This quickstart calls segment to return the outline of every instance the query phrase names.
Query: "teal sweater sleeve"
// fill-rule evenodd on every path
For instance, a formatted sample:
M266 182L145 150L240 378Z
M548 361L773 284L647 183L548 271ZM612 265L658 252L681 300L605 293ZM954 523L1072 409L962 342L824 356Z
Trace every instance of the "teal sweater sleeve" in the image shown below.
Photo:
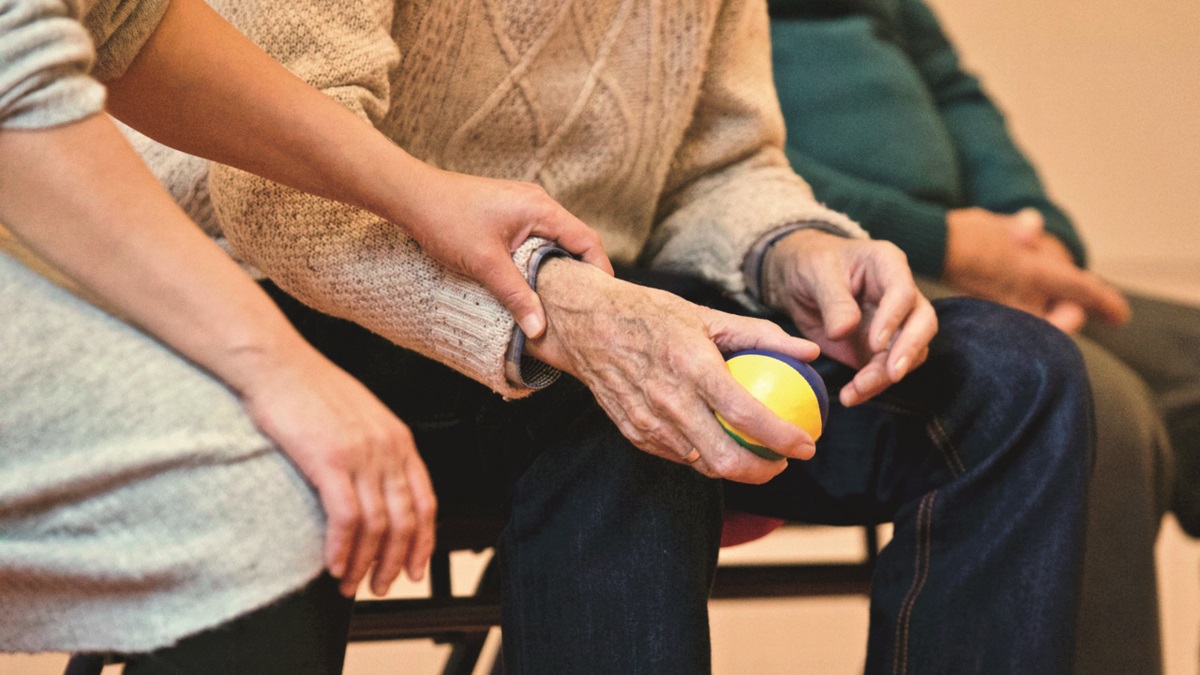
M857 220L872 237L893 242L906 253L910 267L917 273L936 278L942 274L946 243L946 207L916 198L897 188L847 173L804 153L794 145L789 144L786 148L788 158L794 170L808 181L815 194L824 202Z
M1059 238L1070 250L1080 267L1087 263L1083 243L1065 213L1049 199L1035 170L1015 144L1000 112L984 91L978 79L962 70L958 57L935 16L923 0L900 0L903 47L932 93L943 120L952 137L960 162L966 199L969 204L997 212L1012 213L1026 207L1036 208L1044 216L1047 231Z

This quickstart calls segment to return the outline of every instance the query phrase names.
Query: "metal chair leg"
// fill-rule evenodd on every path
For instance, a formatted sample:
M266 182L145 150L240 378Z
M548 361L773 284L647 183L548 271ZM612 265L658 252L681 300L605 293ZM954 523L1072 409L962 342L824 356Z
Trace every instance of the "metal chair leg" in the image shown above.
M102 655L88 654L75 654L69 660L63 675L100 675L107 662L106 657Z
M454 644L443 671L443 675L471 675L479 661L488 636L488 631L461 634ZM477 586L475 596L480 597L498 597L500 589L500 578L497 559L494 554L486 566Z

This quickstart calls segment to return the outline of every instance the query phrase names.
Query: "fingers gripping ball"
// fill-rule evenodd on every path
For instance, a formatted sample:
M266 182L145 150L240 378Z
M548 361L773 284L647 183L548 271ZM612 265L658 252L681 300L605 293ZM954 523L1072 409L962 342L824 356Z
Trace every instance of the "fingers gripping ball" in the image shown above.
M734 353L726 358L727 366L735 379L749 390L751 394L781 418L806 430L815 441L821 435L828 416L828 393L820 375L808 364L780 353L758 350L747 350ZM725 429L739 444L765 459L774 460L783 458L745 433L738 431L717 413L717 419Z

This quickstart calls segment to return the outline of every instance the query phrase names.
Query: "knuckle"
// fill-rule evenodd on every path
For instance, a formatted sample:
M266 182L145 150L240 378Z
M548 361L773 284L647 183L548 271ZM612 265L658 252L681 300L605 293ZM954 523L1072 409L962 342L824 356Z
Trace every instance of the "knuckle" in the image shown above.
M685 379L690 379L693 377L690 373L694 365L695 361L694 357L690 357L685 350L679 349L671 349L666 351L664 360L666 367L670 372L679 374ZM655 398L660 398L666 393L667 387L662 385L648 387L648 393Z
M527 309L533 306L532 297L533 293L528 286L521 285L517 286L508 283L504 283L503 287L497 288L493 291L500 303L506 307L522 309Z
M647 386L645 393L649 408L655 419L657 425L661 425L663 417L669 417L676 406L678 385L672 385L656 382Z
M361 519L361 513L356 505L351 503L333 504L327 508L327 513L328 527L337 531L350 531L356 528Z
M371 507L365 511L363 518L363 531L372 536L378 536L385 532L388 526L388 519L386 511L381 507Z
M416 530L416 525L412 520L406 518L394 523L393 522L392 531L404 540L410 539Z
M651 450L653 446L648 436L643 433L627 419L620 426L622 433L633 445L644 450Z
M427 499L416 500L413 506L413 512L419 520L426 521L433 520L436 516L438 509L437 499L431 497Z
M415 449L415 439L411 430L408 426L401 421L397 419L394 423L391 434L394 444Z
M757 418L754 414L750 405L741 400L738 400L727 403L723 403L720 410L722 416L729 424L738 429L746 432L757 437L762 433L752 433L748 431L748 427L753 427L755 431L760 431Z
M593 229L583 224L577 226L580 231L580 237L587 248L592 249L602 248L602 239L599 233Z
M530 217L544 217L552 214L558 205L541 184L524 182L519 184L521 192L520 196L529 212Z
M715 457L707 458L707 463L716 476L721 477L733 477L736 471L736 465L732 458L732 456L724 453L714 453Z
M931 336L936 334L940 329L940 321L935 312L930 308L929 312L930 316L929 325L930 323L929 335Z
M334 471L340 473L347 473L354 463L353 460L357 452L353 449L356 444L344 436L339 441L326 447L325 451L322 454L325 465Z
M845 268L845 263L839 251L830 249L823 249L814 253L810 260L811 264L805 269L803 274L806 278L815 280L820 279L831 273L839 273Z
M364 443L362 452L373 458L377 456L379 452L387 449L391 447L397 438L393 429L382 425L369 430L364 436Z
M639 406L629 412L628 419L630 426L637 432L639 436L650 436L659 427L660 423L657 417L647 408Z
M907 254L893 242L888 241L883 243L882 252L894 262L907 264Z
M530 182L522 182L521 184L529 195L534 198L549 199L549 195L545 188L541 184Z

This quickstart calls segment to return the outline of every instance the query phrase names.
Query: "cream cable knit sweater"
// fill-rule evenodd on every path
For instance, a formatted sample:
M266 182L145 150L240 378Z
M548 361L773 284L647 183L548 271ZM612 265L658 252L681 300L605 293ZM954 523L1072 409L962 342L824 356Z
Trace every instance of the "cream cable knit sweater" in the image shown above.
M789 223L820 220L854 236L864 236L856 224L816 203L807 185L790 170L782 152L783 126L771 79L767 14L762 0L684 0L650 3L628 0L563 1L482 0L297 2L293 0L211 0L211 4L280 62L377 127L412 154L445 169L539 183L576 215L600 231L612 259L700 275L748 301L741 265L748 250L762 235ZM430 355L510 397L529 392L504 379L504 355L515 325L506 312L480 287L443 269L426 256L398 228L366 212L298 192L228 167L213 165L208 180L217 217L236 254L313 307L357 322L402 345ZM518 251L517 264L524 265L535 241Z

